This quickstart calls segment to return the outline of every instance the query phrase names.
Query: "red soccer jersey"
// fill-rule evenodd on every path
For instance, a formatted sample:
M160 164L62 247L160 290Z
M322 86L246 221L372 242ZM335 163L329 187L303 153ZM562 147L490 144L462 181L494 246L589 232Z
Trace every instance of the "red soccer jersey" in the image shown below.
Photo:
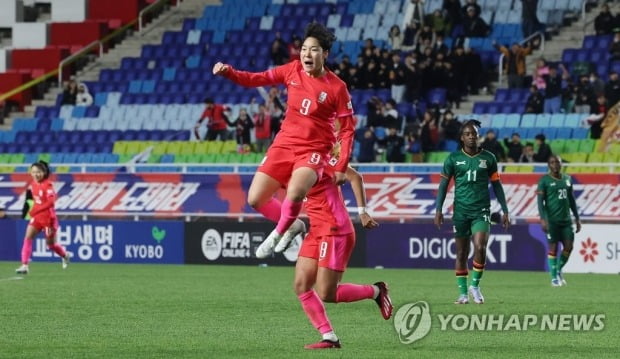
M223 106L218 104L214 104L212 108L205 108L201 116L200 123L206 119L207 119L207 128L215 130L223 130L227 129L227 123L224 117L224 113L227 109Z
M30 212L32 217L41 222L45 222L56 219L56 215L54 205L56 199L56 195L51 182L48 178L38 183L34 181L31 185L31 189L33 197L34 205Z
M286 114L279 133L274 140L274 144L299 149L304 149L309 152L314 151L326 156L336 141L334 134L335 121L339 118L348 118L352 120L353 110L349 93L344 82L332 72L326 69L326 73L318 78L311 77L304 71L300 61L296 60L263 72L253 73L233 69L230 65L224 76L236 83L248 87L252 87L283 84L287 87L288 96ZM344 135L352 138L353 132ZM346 125L342 127L346 129L351 127Z

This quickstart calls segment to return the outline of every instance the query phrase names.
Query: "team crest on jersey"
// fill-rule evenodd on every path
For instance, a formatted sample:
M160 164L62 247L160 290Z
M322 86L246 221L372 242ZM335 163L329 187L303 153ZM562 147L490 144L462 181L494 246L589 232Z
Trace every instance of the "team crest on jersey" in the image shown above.
M348 110L352 110L352 103L350 100L347 104L347 108Z
M319 104L320 103L326 102L325 101L327 97L327 93L322 91L319 95L318 100Z
M566 180L566 184L569 188L571 185L571 184L569 180Z
M487 161L482 159L480 159L479 168L487 168Z

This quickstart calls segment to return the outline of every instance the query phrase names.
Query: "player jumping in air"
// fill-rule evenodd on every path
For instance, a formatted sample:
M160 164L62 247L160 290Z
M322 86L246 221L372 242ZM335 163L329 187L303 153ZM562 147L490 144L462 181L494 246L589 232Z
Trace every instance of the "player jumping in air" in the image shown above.
M453 212L453 220L455 233L456 253L455 269L459 295L454 304L469 304L468 289L468 270L467 259L470 248L470 238L473 234L474 253L473 260L473 271L469 291L475 303L481 304L485 301L480 289L480 282L485 264L487 245L490 229L490 197L488 187L490 181L497 199L503 211L502 224L507 229L510 221L504 191L501 184L495 156L491 152L478 148L478 143L480 122L471 119L462 126L460 140L462 148L456 152L451 153L444 163L437 198L434 222L439 229L443 221L442 209L450 179L454 176L455 182L455 190Z
M320 180L325 166L327 157L336 142L334 131L335 121L339 120L342 125L339 136L343 161L338 162L333 179L334 183L341 184L345 181L345 173L352 148L354 129L353 111L350 97L345 83L335 74L324 66L335 37L324 25L313 22L306 27L304 41L302 45L300 59L260 73L254 73L236 70L229 65L218 62L213 66L213 74L223 76L240 85L251 87L278 85L286 85L288 94L287 109L280 131L275 138L253 179L248 192L248 203L268 219L277 223L276 227L258 248L255 255L259 258L264 258L272 254L275 246L289 228L293 235L305 231L305 224L297 218L302 206L302 201L312 186ZM286 198L281 202L273 197L274 193L282 187L286 188Z
M568 260L573 248L574 234L572 226L571 210L575 218L576 233L580 232L581 224L575 199L573 195L572 181L570 176L561 173L561 159L553 154L548 161L549 173L545 175L539 180L537 189L538 207L542 229L546 232L549 245L548 261L551 277L551 285L555 287L567 284L562 275L562 269ZM557 255L558 243L562 243L563 249L559 257Z
M49 179L50 171L48 164L44 161L39 161L32 164L30 170L33 181L30 189L33 198L34 204L29 213L31 218L27 227L21 253L21 258L22 264L16 271L17 274L29 274L29 262L32 250L32 243L37 234L43 231L45 235L48 248L58 254L62 259L62 266L64 270L67 266L69 261L69 255L62 246L56 243L56 233L58 229L58 221L54 207L56 196L52 183Z

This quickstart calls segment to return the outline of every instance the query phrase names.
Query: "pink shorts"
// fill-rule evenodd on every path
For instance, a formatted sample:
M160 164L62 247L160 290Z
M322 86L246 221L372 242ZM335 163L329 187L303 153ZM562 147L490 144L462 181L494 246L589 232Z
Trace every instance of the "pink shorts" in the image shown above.
M317 182L321 179L326 163L325 155L315 151L311 151L302 149L298 150L276 146L270 147L266 154L257 171L264 173L277 180L282 186L286 187L294 170L301 167L305 167L312 168L316 173L318 178Z
M355 233L343 235L328 236L316 237L310 232L303 241L298 255L304 257L310 258L318 260L318 266L341 272L345 271L352 253L355 243Z
M46 238L50 239L54 238L59 226L58 218L51 218L53 219L48 218L44 219L34 217L29 220L29 225L33 227L38 231L43 231Z

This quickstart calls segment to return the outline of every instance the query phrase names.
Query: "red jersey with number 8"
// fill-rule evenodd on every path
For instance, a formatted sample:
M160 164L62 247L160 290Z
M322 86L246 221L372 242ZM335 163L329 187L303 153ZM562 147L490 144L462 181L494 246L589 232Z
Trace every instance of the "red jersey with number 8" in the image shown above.
M286 113L280 131L274 140L274 145L294 148L300 151L315 151L325 156L332 148L336 140L334 133L336 119L341 117L352 116L353 112L350 95L344 82L336 75L327 69L323 76L316 78L310 76L304 71L300 61L296 60L263 72L255 73L236 70L229 65L229 69L224 74L228 79L243 86L250 87L283 84L287 87L288 96Z

